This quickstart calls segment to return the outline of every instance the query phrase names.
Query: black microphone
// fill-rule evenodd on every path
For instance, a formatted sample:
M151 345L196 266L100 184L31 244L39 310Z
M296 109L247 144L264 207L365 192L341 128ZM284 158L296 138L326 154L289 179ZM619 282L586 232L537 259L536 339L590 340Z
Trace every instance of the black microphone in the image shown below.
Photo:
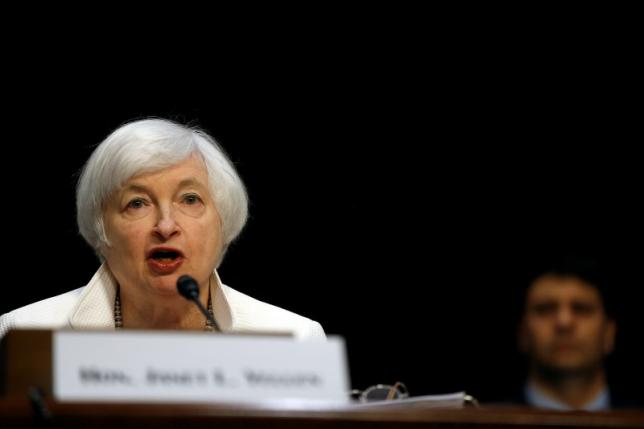
M216 331L221 332L221 328L220 327L214 318L207 310L199 300L199 288L195 279L188 275L181 275L177 281L177 289L180 295L196 304L200 310L206 317L215 329Z

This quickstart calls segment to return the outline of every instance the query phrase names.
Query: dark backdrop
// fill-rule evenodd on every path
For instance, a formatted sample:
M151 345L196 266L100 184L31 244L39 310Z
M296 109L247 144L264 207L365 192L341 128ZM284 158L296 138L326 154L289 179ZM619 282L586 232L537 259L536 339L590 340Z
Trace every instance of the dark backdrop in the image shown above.
M538 39L514 45L511 37L499 35L495 43L471 38L459 44L392 43L385 37L328 46L322 41L298 44L293 37L252 41L223 62L214 54L207 63L185 58L168 72L160 58L142 48L130 61L72 62L73 67L58 67L71 59L52 48L27 67L13 67L6 82L2 221L6 273L1 312L81 286L99 265L75 230L74 186L77 174L93 147L122 122L141 117L160 116L203 126L226 148L246 183L251 198L250 221L220 269L224 282L253 296L320 321L328 333L346 337L353 387L404 380L413 394L440 393L464 389L484 400L502 395L522 380L523 362L514 345L520 293L531 265L549 254L575 249L598 256L611 270L612 290L618 298L620 325L617 349L610 361L610 376L619 389L635 395L643 383L641 328L643 210L641 206L641 76L630 53L604 47L598 60L596 43L542 46Z

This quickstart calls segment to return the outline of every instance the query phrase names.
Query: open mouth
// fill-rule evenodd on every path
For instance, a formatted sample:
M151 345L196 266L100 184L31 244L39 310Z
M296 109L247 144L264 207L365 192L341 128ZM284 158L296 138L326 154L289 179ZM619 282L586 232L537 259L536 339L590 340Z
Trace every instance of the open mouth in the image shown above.
M184 260L183 254L179 251L175 249L161 248L157 248L149 252L147 262L151 270L157 274L162 275L172 274L181 266Z
M171 250L155 250L150 253L149 257L153 260L161 262L168 261L173 261L181 257L182 257L181 253L177 251Z

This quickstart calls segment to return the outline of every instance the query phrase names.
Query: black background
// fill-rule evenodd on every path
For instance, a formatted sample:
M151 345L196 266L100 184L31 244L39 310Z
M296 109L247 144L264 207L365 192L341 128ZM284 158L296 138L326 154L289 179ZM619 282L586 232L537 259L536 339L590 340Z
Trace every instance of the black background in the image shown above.
M118 125L135 118L159 116L200 125L225 147L246 183L251 200L249 223L219 270L224 282L245 293L320 321L328 334L340 334L347 341L353 387L403 380L414 395L465 390L484 400L502 396L523 378L524 363L515 346L515 330L526 274L534 263L554 253L577 250L598 257L611 271L611 288L619 303L618 347L609 361L609 375L616 388L633 396L643 383L641 329L643 210L641 206L642 75L633 41L637 35L627 23L604 29L601 19L584 28L567 28L570 20L534 22L523 32L524 14L502 29L496 23L437 27L440 15L408 21L398 16L367 26L356 15L342 24L317 24L311 28L305 19L289 29L268 26L246 39L244 27L211 39L218 42L197 48L188 42L164 45L173 35L140 36L124 45L95 43L71 50L81 34L47 39L12 50L4 83L3 174L4 194L2 212L5 276L1 312L85 285L99 264L75 231L74 187L78 172L94 147Z

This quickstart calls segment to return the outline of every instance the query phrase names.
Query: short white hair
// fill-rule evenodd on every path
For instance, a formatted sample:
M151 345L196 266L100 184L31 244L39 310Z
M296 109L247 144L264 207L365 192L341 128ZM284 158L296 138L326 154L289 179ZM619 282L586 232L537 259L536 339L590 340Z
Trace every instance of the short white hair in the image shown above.
M248 198L244 185L231 162L216 141L204 131L194 127L189 127L164 119L144 119L125 124L114 131L96 148L84 166L76 189L77 220L80 234L101 258L101 246L110 245L104 229L103 211L110 195L125 184L131 177L144 173L155 172L174 165L196 153L204 162L209 182L209 189L221 219L224 249L237 237L245 225L248 214Z

